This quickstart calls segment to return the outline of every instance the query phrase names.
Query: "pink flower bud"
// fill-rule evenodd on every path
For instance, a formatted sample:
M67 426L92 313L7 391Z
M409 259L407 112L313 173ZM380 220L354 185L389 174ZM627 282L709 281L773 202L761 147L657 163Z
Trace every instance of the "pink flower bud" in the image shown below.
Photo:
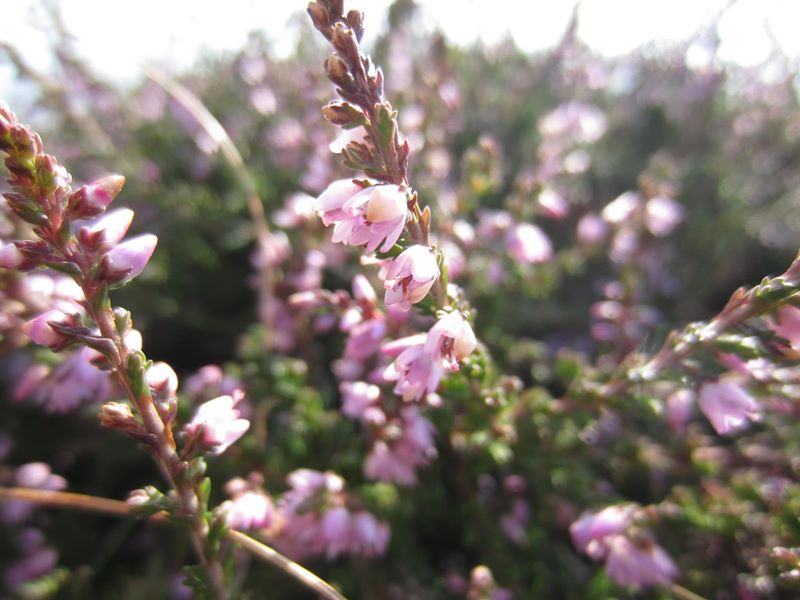
M595 213L586 213L579 221L577 227L577 238L579 243L591 246L601 243L605 239L608 234L608 227L601 217Z
M151 388L162 397L172 397L177 393L178 385L178 378L171 366L165 362L154 362L146 372L146 379L149 386Z
M669 197L665 196L658 196L650 199L646 204L645 209L645 223L649 231L656 236L666 236L684 219L684 210L681 204Z
M126 234L132 222L134 215L133 211L127 208L123 208L108 213L89 226L88 230L92 233L97 234L102 232L104 242L111 245L117 244Z
M431 248L420 245L415 245L402 252L395 260L391 262L386 271L384 286L386 290L385 297L386 306L396 304L403 310L409 310L411 305L424 299L440 274L436 258Z
M106 280L112 283L119 283L128 281L138 276L144 270L156 247L158 239L154 234L144 234L130 239L111 249L105 257L103 263L103 275Z
M9 243L0 247L0 267L7 269L18 269L23 261L23 256L16 245L13 243Z
M61 323L65 324L70 323L72 319L64 313L58 310L50 310L40 315L27 323L23 326L23 330L34 343L53 348L65 342L67 338L52 328L50 323Z
M202 404L197 410L192 420L185 429L190 436L198 436L198 444L206 451L215 455L221 454L247 431L250 425L248 420L239 418L240 412L234 406L237 400L228 395L218 397Z
M365 276L361 274L358 274L353 277L352 285L353 295L357 301L373 306L376 304L377 297L373 288Z
M68 202L68 209L77 218L89 218L101 214L119 193L125 182L125 178L120 175L111 175L81 187L70 195Z

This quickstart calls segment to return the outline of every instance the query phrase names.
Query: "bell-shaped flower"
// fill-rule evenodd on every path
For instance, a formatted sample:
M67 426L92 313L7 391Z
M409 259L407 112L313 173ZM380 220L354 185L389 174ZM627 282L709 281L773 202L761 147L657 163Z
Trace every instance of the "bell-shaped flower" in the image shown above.
M156 236L152 234L144 234L132 238L112 248L104 258L102 267L104 279L112 283L120 283L129 281L141 274L151 257L156 247L158 241Z
M434 392L444 374L442 367L435 361L431 359L431 355L426 350L427 334L417 334L382 345L383 354L396 357L393 363L388 366L383 373L383 377L388 381L396 381L394 392L399 395L406 401L420 400L424 394Z
M669 585L679 574L679 570L668 554L658 545L649 540L635 541L624 535L608 537L608 556L606 560L606 572L618 585L638 588L657 585Z
M408 311L412 305L424 299L439 276L440 272L435 255L431 248L421 245L414 245L404 251L386 267L384 286L386 290L385 297L386 306L396 304L403 310Z
M250 425L248 420L240 418L240 411L235 408L237 401L241 399L240 393L236 398L227 395L218 397L202 404L197 410L191 422L186 425L185 430L190 437L196 437L199 447L205 451L215 455L221 454L247 431Z
M477 348L477 340L470 325L461 312L455 311L446 314L440 318L427 334L424 350L437 364L452 371L459 371L459 362L468 357Z
M702 385L700 391L699 407L717 432L722 435L746 428L751 420L758 420L760 411L758 404L752 396L737 383L730 381L720 381L718 382L707 382Z
M332 242L356 246L365 245L368 252L373 252L382 242L381 251L387 252L402 234L407 215L407 201L405 192L399 186L386 184L364 188L360 185L347 180L333 182L317 199L317 207L324 224L329 225L334 224Z

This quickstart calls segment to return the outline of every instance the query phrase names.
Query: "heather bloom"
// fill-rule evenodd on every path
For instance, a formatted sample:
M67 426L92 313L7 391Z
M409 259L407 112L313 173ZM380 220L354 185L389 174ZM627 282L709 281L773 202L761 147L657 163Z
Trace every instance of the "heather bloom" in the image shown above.
M367 411L377 402L380 397L380 389L375 385L361 381L356 382L342 382L340 385L340 391L342 395L342 413L351 418L361 419L365 417Z
M546 235L537 226L527 223L520 223L509 229L506 236L506 244L509 255L518 262L529 264L540 264L549 261L553 255L552 245Z
M800 351L800 309L793 306L785 305L778 310L769 320L770 325L775 333L789 341L792 348L796 351Z
M106 209L121 190L125 182L125 177L118 175L111 175L81 187L70 195L68 202L68 210L74 214L76 218L88 218L99 215Z
M426 354L432 357L441 366L452 371L459 371L458 363L468 357L477 347L477 340L471 327L461 312L455 311L443 315L431 329L428 333L424 348Z
M709 420L716 431L721 435L738 431L747 427L750 421L759 419L760 410L759 405L747 391L738 384L731 381L720 381L718 382L706 382L701 386L699 404L701 410Z
M67 325L72 323L72 318L59 310L52 309L31 320L23 326L23 330L30 338L35 343L52 348L56 348L68 341L69 338L58 332L51 325L51 323L62 324Z
M635 506L608 506L597 513L585 515L571 525L570 532L575 546L594 560L605 561L607 574L619 585L639 587L668 584L680 574L675 564L662 548L650 540L633 540L628 533L635 516Z
M695 406L696 396L692 390L686 389L681 389L672 393L666 400L666 415L669 426L675 431L681 431L683 430L695 411L694 406Z
M655 585L666 585L672 582L679 574L678 568L669 556L661 547L649 540L635 541L624 535L617 535L608 537L606 542L608 546L608 555L606 561L606 573L620 586L645 587Z
M236 478L227 482L224 489L233 498L220 506L226 515L229 526L235 529L246 530L270 529L276 524L277 516L276 509L269 495L260 488L260 486L240 478Z
M334 224L332 239L334 243L342 242L346 245L365 245L368 252L374 251L382 242L381 251L386 252L393 246L400 236L404 228L407 215L407 201L405 192L399 186L386 184L364 187L347 180L340 180L330 185L318 198L317 205L322 221L326 226Z
M416 334L387 343L382 346L383 353L397 358L384 370L383 377L388 381L396 381L394 392L400 396L406 401L420 400L424 394L434 392L444 374L442 367L436 362L432 360L430 354L426 350L426 341L428 337L426 334Z
M110 245L117 244L124 237L131 225L134 217L134 212L126 208L122 208L108 213L85 228L88 233L102 236L104 242Z
M648 230L654 235L659 237L668 235L684 219L684 210L682 206L673 199L667 196L659 196L649 199L645 206L645 223Z
M104 258L103 265L104 278L113 283L121 283L129 281L141 274L150 259L157 245L157 237L152 234L144 234L132 238L112 248Z
M67 482L63 477L53 474L50 466L42 462L33 462L22 465L16 469L13 481L15 486L44 490L58 491L67 488ZM31 503L19 500L12 500L0 504L0 516L3 522L11 524L17 524L27 520L32 516L36 506Z
M241 399L242 395L238 393L235 397L229 396L222 396L206 402L199 407L190 423L184 429L189 436L197 438L197 442L202 449L212 454L218 455L223 452L246 432L250 425L248 420L240 418L240 411L235 408L236 403Z
M416 407L407 406L402 409L400 422L393 422L392 426L401 428L397 438L388 442L379 440L375 443L364 464L364 473L370 479L387 482L395 482L402 485L410 486L417 482L416 469L429 463L430 459L435 456L434 436L436 431L432 423L420 414Z
M430 247L419 245L414 245L404 251L387 266L385 274L385 304L390 305L396 304L403 310L410 310L411 305L424 299L440 274L435 254Z

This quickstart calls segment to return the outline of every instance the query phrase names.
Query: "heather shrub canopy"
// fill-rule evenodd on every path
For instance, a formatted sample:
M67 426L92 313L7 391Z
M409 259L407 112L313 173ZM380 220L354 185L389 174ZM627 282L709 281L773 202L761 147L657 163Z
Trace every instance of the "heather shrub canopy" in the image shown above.
M206 58L187 72L169 73L151 65L136 86L122 88L100 78L54 33L58 78L46 80L28 67L24 48L6 47L4 56L36 97L24 113L0 104L0 142L7 180L0 221L0 374L0 564L2 597L43 598L327 597L368 598L793 598L800 589L800 486L797 480L800 311L799 217L800 111L791 63L778 57L765 69L747 69L713 59L700 67L685 60L689 43L716 50L713 32L666 51L610 59L595 55L568 28L557 48L530 56L512 45L457 47L421 26L414 2L396 0L386 32L368 49L359 44L370 19L331 0L310 4L307 30L292 56L276 58L269 39L254 34L240 52ZM271 547L317 574L301 575L269 554Z

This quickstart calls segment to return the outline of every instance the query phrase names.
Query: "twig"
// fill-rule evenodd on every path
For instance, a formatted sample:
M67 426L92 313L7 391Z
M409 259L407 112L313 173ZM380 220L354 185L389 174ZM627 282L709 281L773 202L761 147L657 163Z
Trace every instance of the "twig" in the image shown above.
M45 506L64 508L122 516L135 516L127 502L112 499L68 492L44 490L29 488L0 486L0 503L11 501L23 501ZM247 550L262 560L275 566L327 600L347 600L344 596L319 577L269 546L239 531L230 529L226 533L226 538ZM150 516L149 520L159 523L168 523L166 513L160 512Z

